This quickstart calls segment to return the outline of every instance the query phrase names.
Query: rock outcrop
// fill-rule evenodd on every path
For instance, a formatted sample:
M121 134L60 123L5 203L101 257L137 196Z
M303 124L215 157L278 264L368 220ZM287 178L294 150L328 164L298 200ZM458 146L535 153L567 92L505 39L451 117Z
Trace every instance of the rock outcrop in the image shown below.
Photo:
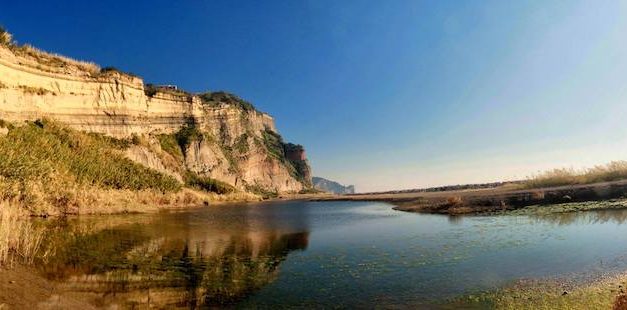
M43 118L54 119L76 129L126 139L137 137L146 138L153 147L136 146L126 151L128 157L147 166L176 176L179 180L183 180L187 171L222 181L242 189L256 189L275 192L296 192L311 186L310 169L302 147L297 152L292 144L284 143L275 126L273 118L269 115L258 111L247 102L233 95L221 92L196 95L176 90L145 85L141 78L110 69L102 70L92 64L73 61L63 57L45 53L29 47L6 45L0 45L0 119L12 122L30 121ZM159 142L165 136L171 136L181 151L179 156L163 156Z
M313 177L313 186L315 189L336 194L355 194L355 187L352 185L345 186L333 181L319 177Z

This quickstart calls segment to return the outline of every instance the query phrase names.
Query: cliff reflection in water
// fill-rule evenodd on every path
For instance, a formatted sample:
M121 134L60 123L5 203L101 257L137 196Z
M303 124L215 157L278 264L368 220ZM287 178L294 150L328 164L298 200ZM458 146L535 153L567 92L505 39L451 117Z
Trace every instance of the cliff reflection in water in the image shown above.
M196 307L234 304L276 279L280 263L285 260L290 251L307 249L309 235L306 215L301 208L287 220L280 221L267 212L256 212L255 208L225 210L223 215L215 211L150 215L138 215L102 218L75 219L45 224L48 234L46 257L41 258L40 269L47 278L61 282L64 289L73 294L82 294L89 297L95 305L178 307Z

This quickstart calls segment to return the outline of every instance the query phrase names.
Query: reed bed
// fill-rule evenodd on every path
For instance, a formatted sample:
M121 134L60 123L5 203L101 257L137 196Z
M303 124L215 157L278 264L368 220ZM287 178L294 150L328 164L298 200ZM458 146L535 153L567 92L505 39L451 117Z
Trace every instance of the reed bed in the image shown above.
M28 219L23 216L23 211L18 207L6 202L0 202L0 266L11 267L15 262L27 264L32 263L35 258L39 253L44 235L44 231L35 227Z
M555 169L543 172L529 178L523 183L524 187L529 188L538 188L558 186L568 185L587 184L602 182L606 182L627 179L627 161L614 161L604 165L598 165L594 167L580 170L569 168L565 168Z

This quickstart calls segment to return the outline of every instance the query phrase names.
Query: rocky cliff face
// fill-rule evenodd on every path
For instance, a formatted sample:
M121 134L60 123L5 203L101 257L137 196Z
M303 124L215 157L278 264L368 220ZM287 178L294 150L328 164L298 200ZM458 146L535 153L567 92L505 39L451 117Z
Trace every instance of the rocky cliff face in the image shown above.
M284 143L276 129L273 118L267 114L258 111L248 103L233 95L221 92L195 95L179 91L147 87L140 78L112 70L99 70L96 66L72 61L29 48L10 46L0 46L0 119L15 122L45 118L55 119L76 129L122 138L143 137L147 142L145 146L136 146L126 151L129 158L153 168L176 176L179 180L183 180L188 170L202 176L223 181L241 189L256 189L275 192L292 192L299 191L311 185L310 169L301 146L302 156L296 156L293 145ZM167 141L174 142L167 147Z
M339 183L326 179L319 177L313 177L312 182L315 189L340 195L345 194L355 194L355 189L354 185L343 186Z

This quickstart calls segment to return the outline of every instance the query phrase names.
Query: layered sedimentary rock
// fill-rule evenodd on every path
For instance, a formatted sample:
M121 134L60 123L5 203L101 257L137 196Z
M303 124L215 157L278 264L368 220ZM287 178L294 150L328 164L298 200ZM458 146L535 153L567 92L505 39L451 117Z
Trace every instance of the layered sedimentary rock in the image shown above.
M181 145L183 158L178 159L181 167L163 162L164 158L150 148L128 150L128 157L149 167L172 174L182 181L186 170L222 181L243 189L258 188L266 191L287 192L299 191L311 185L310 171L306 158L289 155L293 150L290 144L284 143L277 131L272 117L253 108L237 97L229 94L219 93L202 97L179 91L147 87L141 78L112 70L91 70L87 67L55 56L30 49L0 46L0 119L15 122L45 118L55 119L76 129L103 134L118 138L145 137L154 142L161 135L180 135L181 130L198 132Z

